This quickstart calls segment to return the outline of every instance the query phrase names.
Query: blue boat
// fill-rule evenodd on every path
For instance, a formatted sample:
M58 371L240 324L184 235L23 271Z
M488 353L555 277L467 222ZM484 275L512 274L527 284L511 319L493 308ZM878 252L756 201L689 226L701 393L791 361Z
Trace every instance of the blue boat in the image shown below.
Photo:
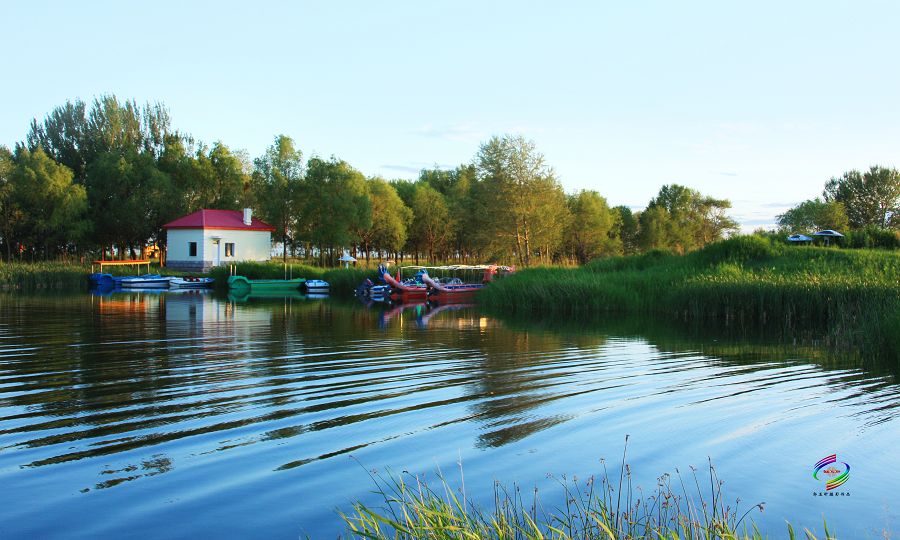
M130 276L113 278L118 286L125 288L141 288L164 289L169 288L170 278L162 276L158 274L146 274L141 276Z
M89 278L92 286L96 287L105 288L113 288L116 284L115 278L110 274L106 273L93 273L89 275Z

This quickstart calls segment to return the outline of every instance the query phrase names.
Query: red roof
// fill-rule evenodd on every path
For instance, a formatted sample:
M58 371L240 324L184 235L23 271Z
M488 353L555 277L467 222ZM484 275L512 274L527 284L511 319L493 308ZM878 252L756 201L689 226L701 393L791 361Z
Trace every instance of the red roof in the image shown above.
M163 225L163 229L198 229L253 230L274 232L274 227L254 217L251 221L251 225L243 224L243 211L203 209Z

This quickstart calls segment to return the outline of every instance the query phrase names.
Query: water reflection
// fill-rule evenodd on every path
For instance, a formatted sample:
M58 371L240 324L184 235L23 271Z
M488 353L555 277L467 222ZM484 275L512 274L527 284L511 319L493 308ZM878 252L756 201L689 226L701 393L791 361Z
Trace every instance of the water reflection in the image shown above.
M858 358L833 355L821 349L718 334L645 320L580 321L574 325L550 321L501 321L467 305L363 306L303 296L222 298L205 291L135 292L97 295L0 297L0 479L51 507L66 493L116 493L138 484L165 498L193 483L206 489L195 500L228 505L211 493L241 494L249 490L299 494L304 484L284 483L290 474L301 474L306 483L338 478L349 469L338 456L387 453L404 467L428 466L435 455L460 448L513 461L522 452L545 450L569 464L583 463L586 449L610 440L618 445L625 433L643 434L650 449L674 444L705 455L716 449L741 459L746 445L770 446L778 436L789 442L839 425L853 436L869 432L878 447L897 442L896 430L883 431L897 416L900 394L891 366L863 366ZM330 485L335 497L350 498L361 486ZM538 478L549 461L518 465ZM145 519L164 517L165 507L150 505ZM295 513L271 516L283 528ZM219 470L220 465L241 473L236 480ZM125 504L123 497L103 504Z

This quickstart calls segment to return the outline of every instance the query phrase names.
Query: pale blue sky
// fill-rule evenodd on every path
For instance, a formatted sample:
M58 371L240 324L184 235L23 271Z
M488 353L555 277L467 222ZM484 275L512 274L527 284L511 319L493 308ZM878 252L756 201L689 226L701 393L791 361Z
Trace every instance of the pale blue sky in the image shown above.
M293 137L305 154L336 155L369 175L411 179L422 166L451 166L472 160L479 143L493 134L514 133L533 138L568 190L597 189L612 203L641 207L666 183L681 183L735 203L733 214L747 229L769 223L789 205L819 195L828 177L874 164L900 166L900 32L900 4L893 2L460 2L57 2L4 2L0 42L4 55L0 102L0 145L23 140L30 120L73 98L115 93L118 97L163 101L170 108L175 126L206 142L220 140L255 157L281 132Z

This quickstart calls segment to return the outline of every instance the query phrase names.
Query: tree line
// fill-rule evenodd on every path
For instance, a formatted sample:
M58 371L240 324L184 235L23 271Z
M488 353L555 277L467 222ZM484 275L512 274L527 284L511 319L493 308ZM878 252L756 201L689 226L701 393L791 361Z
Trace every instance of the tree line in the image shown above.
M664 249L682 253L704 246L737 229L737 224L726 214L731 202L706 196L695 190L675 184L663 186L642 212L623 206L612 206L595 190L565 193L556 175L532 141L512 135L494 137L480 145L472 161L452 169L424 169L415 181L368 177L338 157L304 156L290 137L278 135L264 153L254 159L219 142L208 146L173 128L166 107L158 103L139 104L105 94L89 104L77 99L54 109L40 122L34 119L25 139L12 150L0 146L0 245L6 260L105 255L135 257L148 244L166 245L164 223L202 208L235 209L247 207L276 228L274 238L288 255L330 263L345 250L358 257L467 262L493 261L523 265L576 261L582 263L597 257Z
M825 184L822 197L806 200L776 217L780 232L809 234L816 231L829 229L848 234L854 247L894 247L900 244L900 170L873 165L868 171L851 170L838 177L833 177Z

